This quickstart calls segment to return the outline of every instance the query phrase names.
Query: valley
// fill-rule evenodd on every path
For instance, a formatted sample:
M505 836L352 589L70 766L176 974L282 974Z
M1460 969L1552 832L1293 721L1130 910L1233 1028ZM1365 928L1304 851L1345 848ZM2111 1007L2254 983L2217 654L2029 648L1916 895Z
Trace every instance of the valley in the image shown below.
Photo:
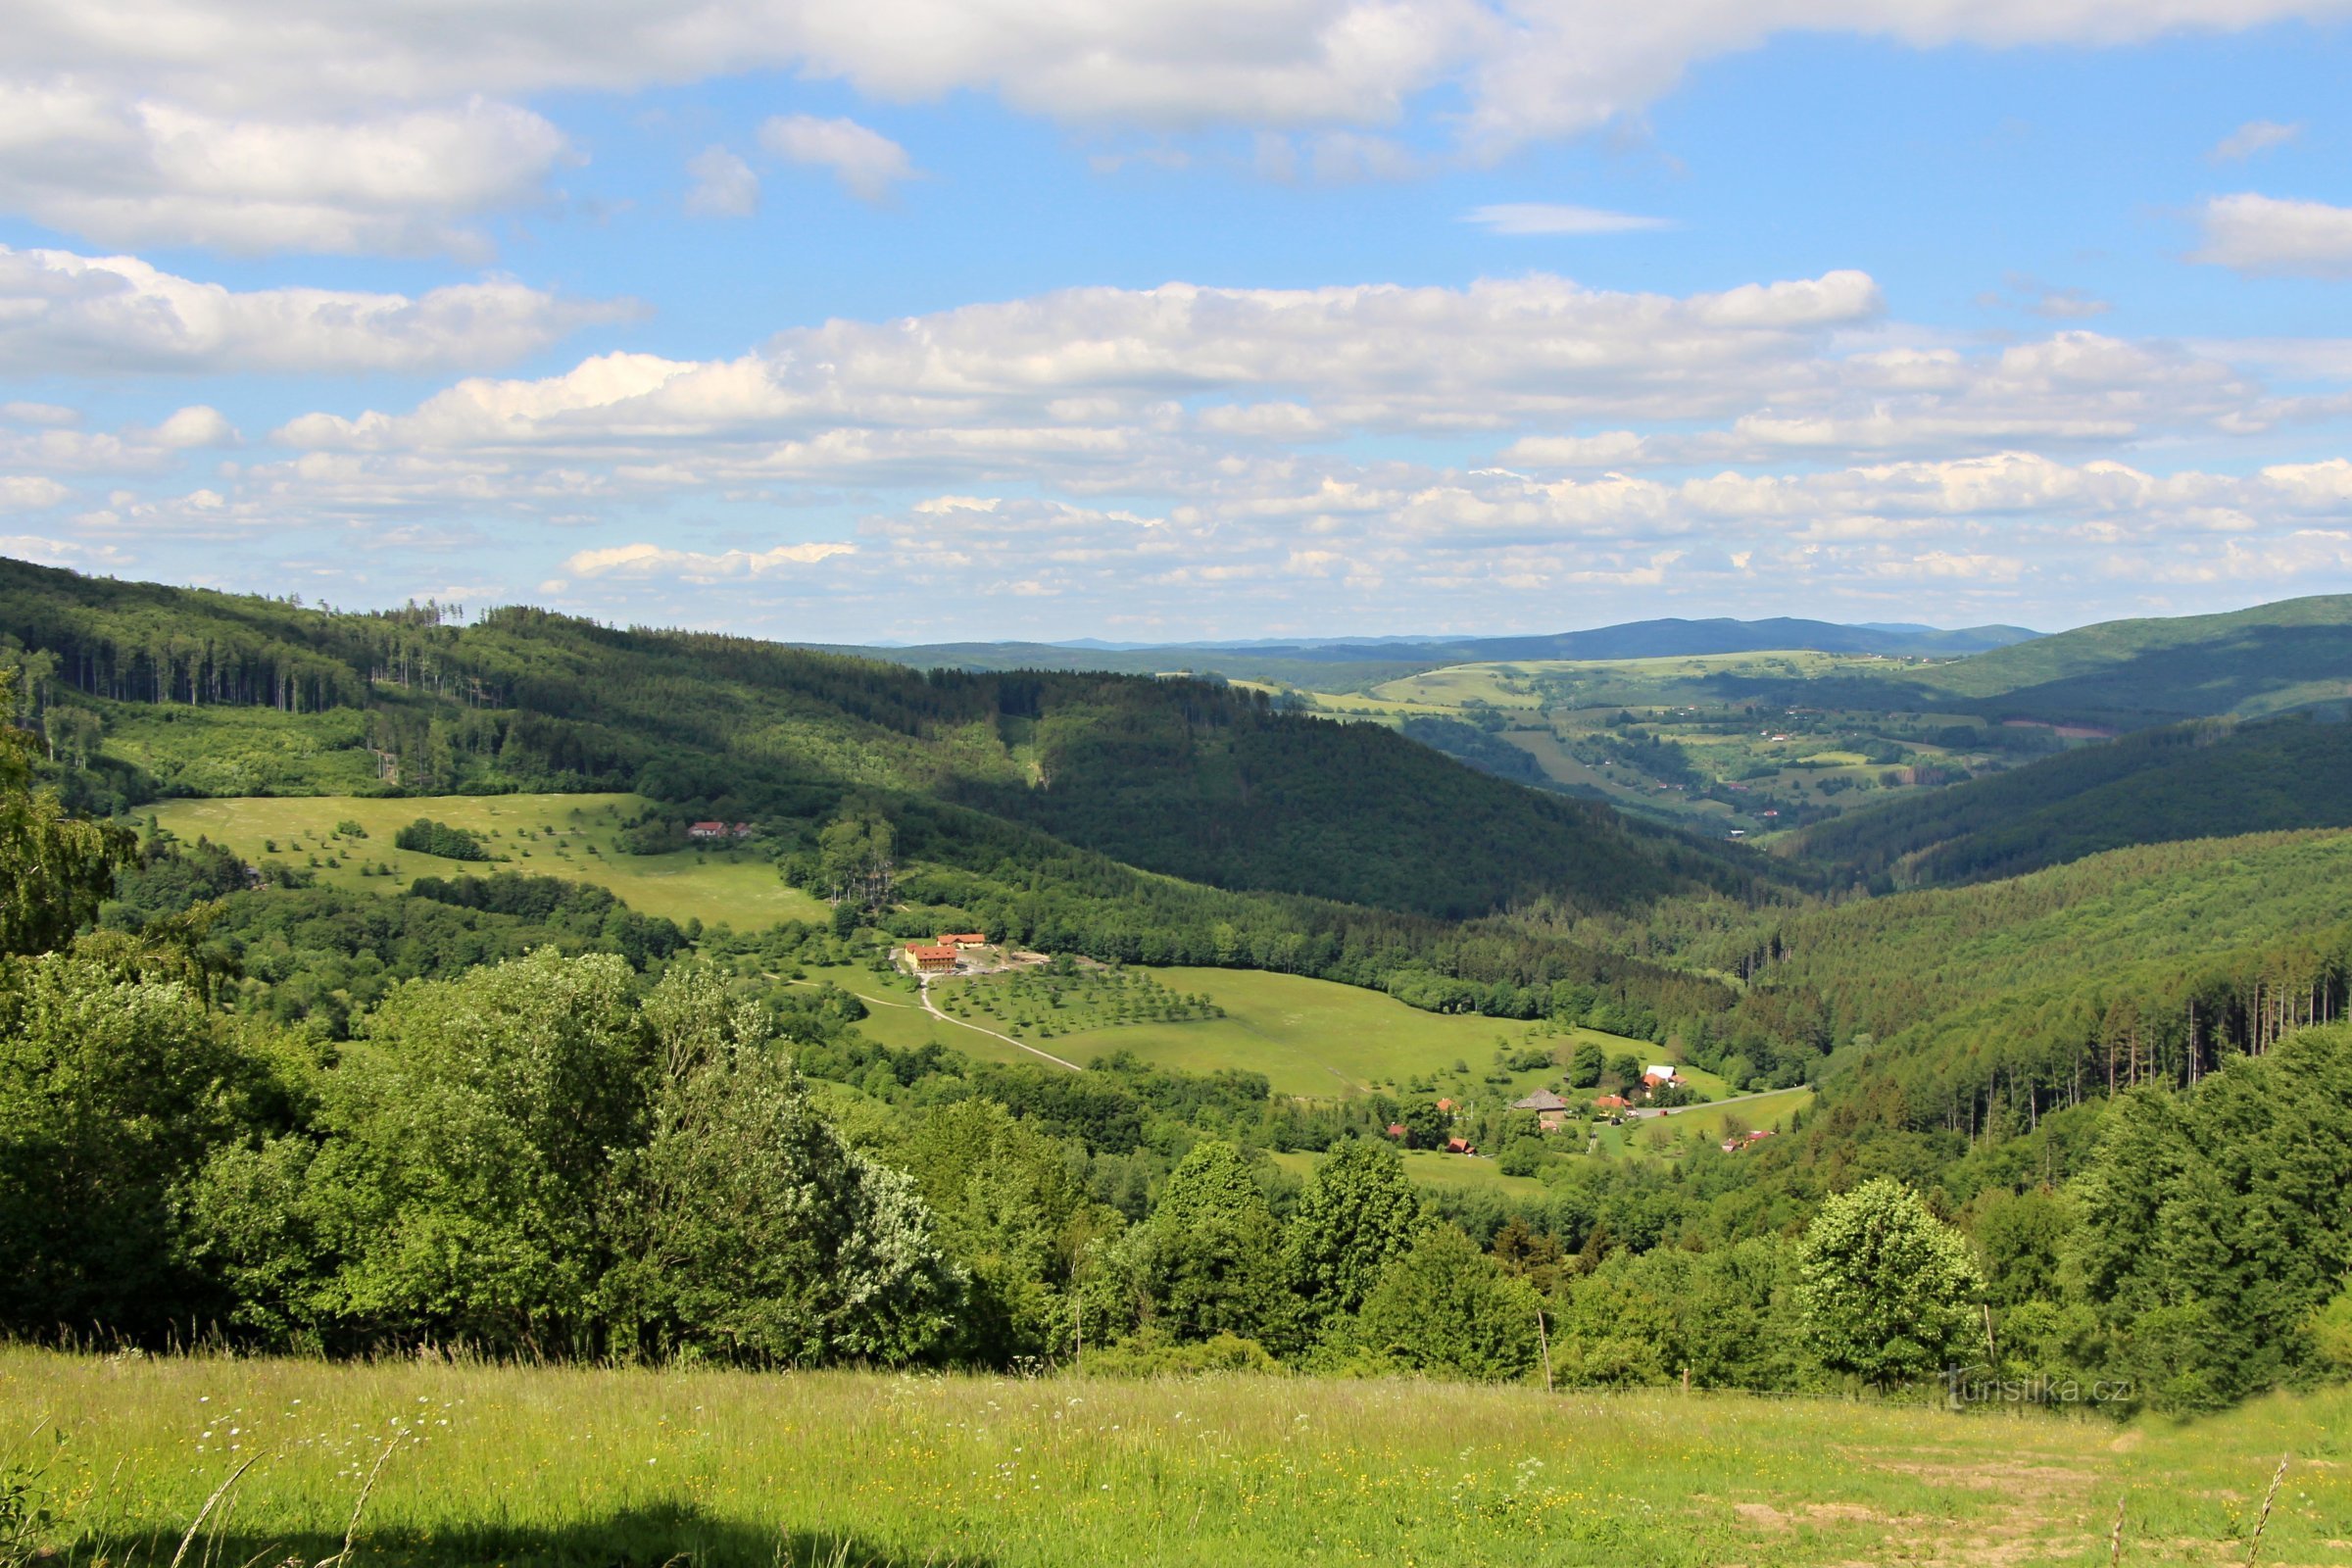
M451 1380L390 1466L470 1465L462 1419L575 1482L537 1525L386 1493L369 1549L423 1565L481 1548L520 1564L625 1538L719 1561L1080 1561L1102 1544L1082 1496L1152 1487L1227 1555L1355 1556L1374 1537L1479 1561L1622 1561L1634 1535L1657 1561L1861 1561L1933 1550L1931 1521L1968 1519L1987 1561L2078 1561L2114 1538L2074 1519L2082 1489L2120 1489L2139 1558L2200 1560L2247 1539L2246 1423L2324 1427L2352 1369L2352 1220L2319 1195L2352 1184L2352 731L2325 685L2352 657L2339 602L1959 647L1777 649L1723 625L1646 631L1747 646L1503 649L1315 685L1061 669L938 668L514 611L361 615L1 564L0 737L0 1396L26 1414L99 1363L37 1348L58 1320L100 1325L124 1349L122 1403L82 1398L64 1492L0 1454L0 1495L41 1496L46 1540L83 1564L164 1537L231 1469L219 1425L155 1426L178 1381L248 1368L234 1464L267 1402L288 1439L253 1470L233 1544L311 1543L363 1453L296 1418L414 1377ZM738 1407L779 1371L819 1458L903 1489L949 1449L969 1485L894 1535L813 1506L737 1508L749 1481L685 1416L645 1431L607 1402L638 1376ZM1033 1472L997 1449L1012 1399L1043 1421L1217 1407L1253 1457L1166 1488L1176 1445ZM2339 1560L2324 1439L2275 1526L2303 1561ZM2133 1510L2142 1460L2192 1433L2213 1469ZM1373 1454L1276 1438L1377 1410L1396 1428ZM1411 1448L1394 1402L1496 1433L1445 1448ZM1441 1480L1471 1501L1401 1528L1389 1501ZM1635 1494L1592 1434L1650 1429ZM2034 1494L2030 1523L1985 1511L1959 1473ZM608 1441L652 1461L643 1485L607 1492ZM853 1417L940 1400L903 1429Z

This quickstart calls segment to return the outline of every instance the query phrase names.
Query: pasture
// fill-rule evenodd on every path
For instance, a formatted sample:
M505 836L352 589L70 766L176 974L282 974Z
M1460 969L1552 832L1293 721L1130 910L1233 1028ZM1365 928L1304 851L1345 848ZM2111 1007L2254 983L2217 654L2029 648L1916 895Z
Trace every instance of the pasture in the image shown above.
M618 830L646 803L631 795L514 794L509 795L385 798L308 796L174 800L140 809L184 840L206 837L254 863L273 858L311 874L323 886L356 892L398 894L417 876L487 875L507 870L602 885L639 913L755 930L787 919L823 920L829 911L819 899L786 885L757 844L635 857L617 849ZM489 862L464 861L394 848L394 833L421 816L476 833L496 858ZM366 830L364 840L338 835L337 825L350 820ZM389 875L363 875L362 866L390 866Z
M777 1568L1262 1568L1262 1564L1382 1562L1533 1568L1923 1562L1986 1565L2244 1563L2279 1455L2293 1456L2262 1531L2263 1563L2352 1564L2352 1475L2342 1463L2352 1391L2268 1397L2194 1425L1835 1399L1477 1386L1234 1375L1173 1381L493 1366L412 1359L365 1364L232 1358L109 1358L0 1349L0 1495L22 1498L0 1531L7 1559L79 1568L329 1561L384 1567Z
M1192 1071L1240 1068L1266 1073L1276 1094L1311 1098L1354 1095L1382 1086L1404 1092L1515 1098L1559 1075L1552 1067L1499 1073L1506 1081L1489 1085L1498 1048L1563 1050L1590 1038L1611 1053L1655 1053L1649 1044L1581 1028L1421 1011L1381 993L1315 979L1258 971L1183 967L1141 968L1168 992L1206 998L1224 1016L1167 1022L1148 1020L1052 1033L982 1015L976 1021L1078 1062L1114 1051L1126 1051L1154 1065ZM1025 1054L970 1030L948 1028L937 1037L976 1056L1012 1060ZM982 979L943 981L933 993L943 999L954 987L991 984Z

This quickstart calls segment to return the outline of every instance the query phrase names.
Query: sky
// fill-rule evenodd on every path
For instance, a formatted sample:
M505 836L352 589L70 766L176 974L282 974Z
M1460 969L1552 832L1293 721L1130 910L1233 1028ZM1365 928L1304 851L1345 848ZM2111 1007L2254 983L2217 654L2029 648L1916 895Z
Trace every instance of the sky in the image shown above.
M532 603L607 620L836 642L1539 633L1664 614L2067 626L2352 589L2352 0L0 0L0 553L88 571L368 607Z

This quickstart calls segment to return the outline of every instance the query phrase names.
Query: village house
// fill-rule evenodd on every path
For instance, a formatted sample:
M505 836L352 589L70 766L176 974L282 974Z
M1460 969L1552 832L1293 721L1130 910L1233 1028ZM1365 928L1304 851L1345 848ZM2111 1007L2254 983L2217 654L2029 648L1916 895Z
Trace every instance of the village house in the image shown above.
M1653 1064L1645 1067L1643 1074L1643 1085L1653 1088L1672 1088L1680 1081L1675 1066L1671 1064Z
M906 950L909 960L919 974L949 973L956 969L960 951L954 946L938 945L909 944Z
M937 942L939 946L957 949L971 948L986 946L988 939L984 933L951 933L938 935Z
M1570 1108L1568 1102L1558 1095L1547 1089L1542 1089L1512 1103L1512 1110L1532 1111L1537 1114L1539 1131L1546 1133L1559 1131L1567 1123Z
M1596 1097L1592 1102L1594 1109L1614 1114L1630 1108L1631 1102L1621 1095L1609 1094Z
M686 833L690 840L701 842L739 840L751 837L755 831L753 824L746 822L700 821L690 825Z

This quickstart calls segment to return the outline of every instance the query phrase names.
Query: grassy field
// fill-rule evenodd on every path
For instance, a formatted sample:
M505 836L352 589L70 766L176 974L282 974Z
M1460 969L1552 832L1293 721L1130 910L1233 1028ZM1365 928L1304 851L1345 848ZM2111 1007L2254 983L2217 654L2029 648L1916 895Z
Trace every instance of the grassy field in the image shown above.
M2 1458L50 1519L35 1538L58 1568L165 1568L215 1491L250 1461L188 1543L188 1568L323 1562L352 1543L351 1563L388 1567L1030 1568L1378 1562L1492 1568L1733 1564L2106 1565L2120 1498L2123 1563L2241 1563L2279 1454L2294 1455L2260 1544L2265 1564L2352 1564L2352 1392L2275 1398L2194 1425L1824 1400L1248 1377L1163 1381L479 1367L412 1360L353 1366L269 1360L109 1359L0 1349Z
M1079 1062L1121 1049L1157 1065L1199 1072L1234 1066L1266 1073L1277 1094L1322 1098L1365 1092L1376 1086L1428 1085L1427 1093L1515 1097L1558 1075L1552 1068L1512 1073L1504 1085L1486 1084L1497 1046L1562 1048L1590 1037L1611 1054L1655 1052L1650 1045L1593 1031L1420 1011L1383 994L1320 980L1256 971L1171 967L1148 970L1159 986L1180 994L1206 997L1225 1016L1180 1022L1142 1022L1043 1035L995 1018L977 1015L977 1021ZM975 1055L1013 1060L1023 1054L970 1031L958 1030L940 1038ZM972 981L949 981L940 993Z
M1669 1154L1722 1143L1728 1126L1736 1122L1744 1130L1763 1129L1786 1131L1793 1113L1809 1107L1817 1097L1811 1089L1797 1088L1742 1100L1729 1105L1687 1107L1664 1117L1646 1118L1600 1130L1599 1152L1612 1154L1633 1152Z
M571 879L606 887L640 913L753 929L786 919L823 919L829 911L820 901L782 882L764 855L755 848L682 852L649 857L622 855L615 843L620 824L645 805L628 795L521 794L380 799L334 796L175 800L144 809L184 840L205 836L254 862L272 858L313 873L322 885L368 893L397 893L417 876L514 871ZM498 859L486 865L394 849L396 829L422 816L478 833ZM342 821L357 821L368 836L355 840L334 834ZM361 865L390 865L390 876L362 876Z

